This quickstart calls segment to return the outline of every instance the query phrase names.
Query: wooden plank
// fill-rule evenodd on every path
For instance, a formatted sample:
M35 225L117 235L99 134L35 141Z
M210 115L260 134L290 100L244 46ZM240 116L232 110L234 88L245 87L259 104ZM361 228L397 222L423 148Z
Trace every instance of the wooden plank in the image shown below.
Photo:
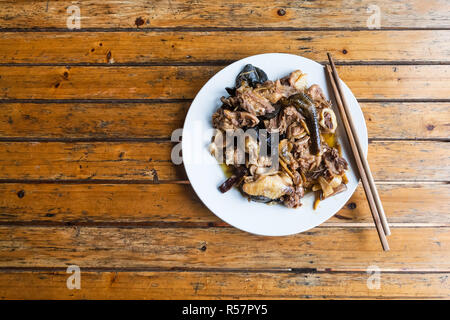
M190 63L212 61L233 61L252 55L273 52L280 52L298 54L317 61L326 62L326 52L331 52L338 62L355 62L404 61L409 62L420 61L439 62L448 60L450 49L447 45L450 41L450 31L434 30L412 31L272 31L190 32L183 31L171 32L152 31L148 32L88 32L78 33L56 32L0 32L0 62L5 63L57 64L86 63L104 64L111 63ZM424 49L427 53L424 57Z
M231 273L219 272L94 272L81 270L81 290L69 290L66 285L67 279L70 275L64 272L33 272L29 271L8 273L0 272L0 299L147 299L310 299L330 299L341 298L348 299L379 298L383 299L425 298L450 299L449 273L414 274L406 273L381 273L379 289L369 289L367 284L369 275L365 273L304 273L300 274L285 272L281 273L253 272L235 272Z
M166 99L189 99L193 98L206 81L222 67L210 66L171 66L97 67L91 66L87 67L23 66L7 67L3 65L0 69L0 99ZM450 89L450 65L420 65L414 66L406 65L396 66L374 65L360 65L356 66L347 65L338 67L340 76L352 90L356 97L360 99L448 99L448 93Z
M172 164L170 154L173 143L167 142L136 142L118 143L114 142L100 143L82 143L36 142L29 143L9 142L0 144L0 155L5 158L0 159L0 170L4 179L52 179L61 180L86 179L90 180L107 179L131 180L136 179L156 182L163 180L185 179L183 166L176 166Z
M25 137L30 138L70 138L74 139L81 138L93 139L112 138L169 138L174 130L183 127L185 117L191 102L179 102L175 103L79 103L63 104L5 103L0 106L0 136L7 138ZM441 130L436 121L432 122L436 127L435 132Z
M94 180L138 180L154 182L162 181L185 180L184 168L180 165L176 166L171 162L171 149L176 144L169 142L138 142L0 142L0 179L12 179L77 180L81 179ZM450 144L443 142L417 141L373 141L369 146L369 159L374 177L378 180L427 181L449 181L450 165L449 149Z
M373 138L398 139L449 139L450 115L450 103L360 103L365 117L368 130L369 137Z
M415 0L393 3L388 0L365 1L351 0L345 2L320 0L314 1L295 0L295 1L278 0L268 3L262 0L253 1L245 4L237 0L224 2L216 0L200 0L193 3L180 0L153 3L143 0L134 0L123 2L108 0L101 3L92 0L78 3L81 13L81 28L125 28L148 27L248 27L345 28L368 28L367 20L375 11L367 11L370 5L377 5L380 11L382 28L397 27L423 28L432 27L449 27L450 23L448 14L450 7L446 0L425 1ZM67 18L72 14L67 12L67 7L73 5L72 1L47 2L43 0L30 2L25 0L16 1L10 0L2 2L2 12L0 16L0 27L5 28L67 28ZM285 15L278 14L279 9L285 9Z
M62 268L72 264L85 268L219 268L234 269L238 268L257 269L315 268L319 270L352 271L365 271L370 266L376 265L383 271L429 271L450 272L450 233L448 228L395 228L389 238L391 252L382 252L377 234L374 228L317 228L304 233L287 237L265 237L249 234L234 228L135 228L99 227L43 227L21 226L0 226L0 267L37 267Z
M169 138L175 129L182 127L190 102L163 103L54 103L50 104L40 103L2 103L0 110L0 138L37 138L41 139L54 138L64 139L141 138ZM369 138L388 139L447 139L450 115L450 103L373 103L367 102L360 104L364 113L369 134Z
M153 185L143 184L112 185L100 184L71 184L67 185L43 184L14 184L0 184L0 222L9 223L67 223L90 224L94 223L156 225L161 223L194 226L229 226L218 218L203 205L189 184L157 184ZM378 189L391 225L426 226L450 226L450 184L379 184ZM326 222L325 227L334 226L344 223L349 226L372 226L373 222L362 187L360 185L356 192L336 216ZM300 214L304 210L300 208L292 214Z

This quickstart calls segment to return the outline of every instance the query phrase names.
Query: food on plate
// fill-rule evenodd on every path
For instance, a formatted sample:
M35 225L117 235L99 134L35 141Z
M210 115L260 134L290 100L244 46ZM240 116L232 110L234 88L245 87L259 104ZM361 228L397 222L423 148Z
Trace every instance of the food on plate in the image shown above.
M228 178L218 187L223 194L235 186L251 201L267 203L280 203L290 208L298 208L301 204L301 200L307 192L315 192L316 198L314 208L318 206L319 201L346 190L347 179L345 173L348 168L347 161L343 158L336 138L337 120L330 101L326 99L319 85L307 86L307 75L300 70L296 70L283 78L271 81L263 70L248 63L236 77L235 87L226 89L229 95L220 99L222 104L212 116L212 124L216 131L209 148L212 155L220 161L228 174Z

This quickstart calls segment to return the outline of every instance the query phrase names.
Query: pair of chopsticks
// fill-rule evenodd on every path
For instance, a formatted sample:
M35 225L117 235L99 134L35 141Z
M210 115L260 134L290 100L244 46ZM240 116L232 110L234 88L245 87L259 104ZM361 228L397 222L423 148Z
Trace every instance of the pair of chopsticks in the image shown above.
M345 96L333 59L330 53L327 53L330 65L326 65L327 72L339 110L343 124L349 140L350 144L358 169L369 205L376 227L382 246L385 251L389 251L389 246L386 237L391 234L389 226L374 181L369 165L364 155L363 151Z

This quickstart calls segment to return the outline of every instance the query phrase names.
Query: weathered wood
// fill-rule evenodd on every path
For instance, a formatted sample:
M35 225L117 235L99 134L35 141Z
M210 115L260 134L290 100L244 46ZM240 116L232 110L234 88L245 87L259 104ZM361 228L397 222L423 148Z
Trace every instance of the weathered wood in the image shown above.
M166 99L189 99L193 98L206 81L223 67L211 66L181 66L85 67L16 66L12 67L0 66L0 98L5 99ZM352 90L356 97L360 99L448 99L448 93L450 89L450 65L422 65L416 66L404 65L396 66L374 65L360 65L356 66L347 65L338 67L340 76Z
M24 103L5 103L0 106L0 138L37 138L41 139L52 138L67 139L138 138L168 138L176 128L182 128L190 101L170 103L75 103L71 104L59 103L46 104ZM447 139L450 115L450 103L368 103L360 103L364 113L370 138L405 139Z
M71 223L88 224L93 223L157 225L161 223L169 224L201 226L229 226L218 218L202 204L189 184L131 184L123 185L87 184L64 185L46 184L0 184L0 222L25 223ZM450 185L438 184L379 184L378 189L391 225L424 226L450 226ZM354 227L359 226L372 226L373 222L361 185L352 197L336 216L324 223L325 227L343 225ZM300 208L292 214L301 214L304 208Z
M171 154L172 142L140 142L114 143L108 142L84 143L34 142L30 143L10 142L0 144L0 165L1 177L5 179L55 179L59 180L70 179L118 179L123 180L136 179L157 182L163 180L185 179L184 168L180 166L175 166L171 161Z
M90 180L108 180L112 179L123 180L162 181L185 180L185 175L183 165L175 166L171 161L171 149L176 144L169 142L138 142L0 142L0 179L18 179L71 180L85 179ZM369 159L375 180L402 180L415 181L419 180L444 181L449 181L450 165L449 151L450 145L444 142L414 141L373 141L369 146Z
M450 299L449 273L414 274L406 273L381 273L380 278L380 287L371 289L367 286L369 274L365 273L302 273L298 274L289 272L272 273L262 272L143 272L100 272L84 271L81 267L81 290L68 290L66 282L70 275L62 271L56 272L32 272L28 271L8 273L0 272L0 299L166 299L310 299L325 299L342 298L347 299L380 298L385 299L422 298Z
M375 138L398 139L425 139L430 138L449 139L450 115L450 103L360 103L365 117L368 130L369 137Z
M135 0L123 2L108 0L100 3L95 1L84 1L75 4L79 6L81 13L81 28L88 28L187 27L268 27L323 28L368 28L367 20L375 11L368 11L369 6L377 5L380 11L381 28L398 27L425 28L430 27L450 27L448 13L450 9L447 0L424 1L420 0L402 1L379 0L363 1L355 0L345 1L328 1L324 0L310 1L299 0L291 1L278 0L269 2L261 0L244 3L238 0L224 2L216 0L188 2L180 0L150 2L143 0ZM32 2L24 0L3 1L0 22L1 28L67 28L67 18L72 14L67 12L67 8L75 3L71 1L50 2L42 0ZM279 9L285 9L285 15L278 14Z
M183 127L184 121L190 102L178 102L176 103L136 103L112 103L108 104L90 103L57 104L9 103L2 104L0 108L0 136L14 138L22 137L33 138L85 138L89 139L116 138L169 138L174 130ZM440 131L441 129L436 122L432 122L436 127L435 131Z
M297 54L322 62L326 61L326 52L331 52L338 62L362 62L366 63L384 61L427 61L431 62L448 61L450 51L447 45L450 41L450 32L441 30L407 31L270 31L196 32L163 32L159 31L147 32L88 32L78 33L56 32L8 32L0 33L0 62L5 63L59 64L82 63L111 64L116 63L189 63L213 61L233 61L252 55L273 52L280 52ZM427 55L423 56L426 48Z
M381 251L378 237L374 228L317 228L297 235L286 237L265 237L249 234L234 228L127 228L105 227L42 227L20 226L0 226L0 267L42 267L57 268L74 264L84 268L94 267L111 268L241 268L244 264L246 269L315 268L319 270L328 270L365 271L370 266L375 265L385 271L418 271L422 270L450 272L450 235L449 228L394 228L389 239L391 249L388 253Z

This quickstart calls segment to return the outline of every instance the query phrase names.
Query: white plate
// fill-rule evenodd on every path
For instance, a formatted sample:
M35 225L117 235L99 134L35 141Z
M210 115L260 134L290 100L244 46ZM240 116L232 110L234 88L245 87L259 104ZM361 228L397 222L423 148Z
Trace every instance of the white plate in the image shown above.
M211 211L224 221L237 228L257 235L278 236L289 235L305 231L322 223L334 215L349 199L358 185L357 167L350 158L351 152L338 112L334 106L338 121L338 139L342 147L344 158L349 162L350 166L347 176L349 180L346 191L320 202L317 209L313 210L314 194L309 192L302 200L303 205L297 209L290 209L280 205L267 205L262 203L250 202L235 188L223 194L217 188L226 178L221 168L215 159L208 152L212 129L211 116L221 104L220 97L228 95L224 87L233 87L236 76L246 64L252 64L264 70L267 74L269 79L274 80L285 76L294 70L299 69L308 74L308 85L317 84L321 87L328 99L332 97L323 66L309 59L291 54L270 53L248 57L233 63L215 74L203 87L194 99L186 117L183 130L182 150L184 166L191 184L198 196ZM347 86L343 83L346 98L350 108L365 154L368 146L367 130L362 111L356 99Z

